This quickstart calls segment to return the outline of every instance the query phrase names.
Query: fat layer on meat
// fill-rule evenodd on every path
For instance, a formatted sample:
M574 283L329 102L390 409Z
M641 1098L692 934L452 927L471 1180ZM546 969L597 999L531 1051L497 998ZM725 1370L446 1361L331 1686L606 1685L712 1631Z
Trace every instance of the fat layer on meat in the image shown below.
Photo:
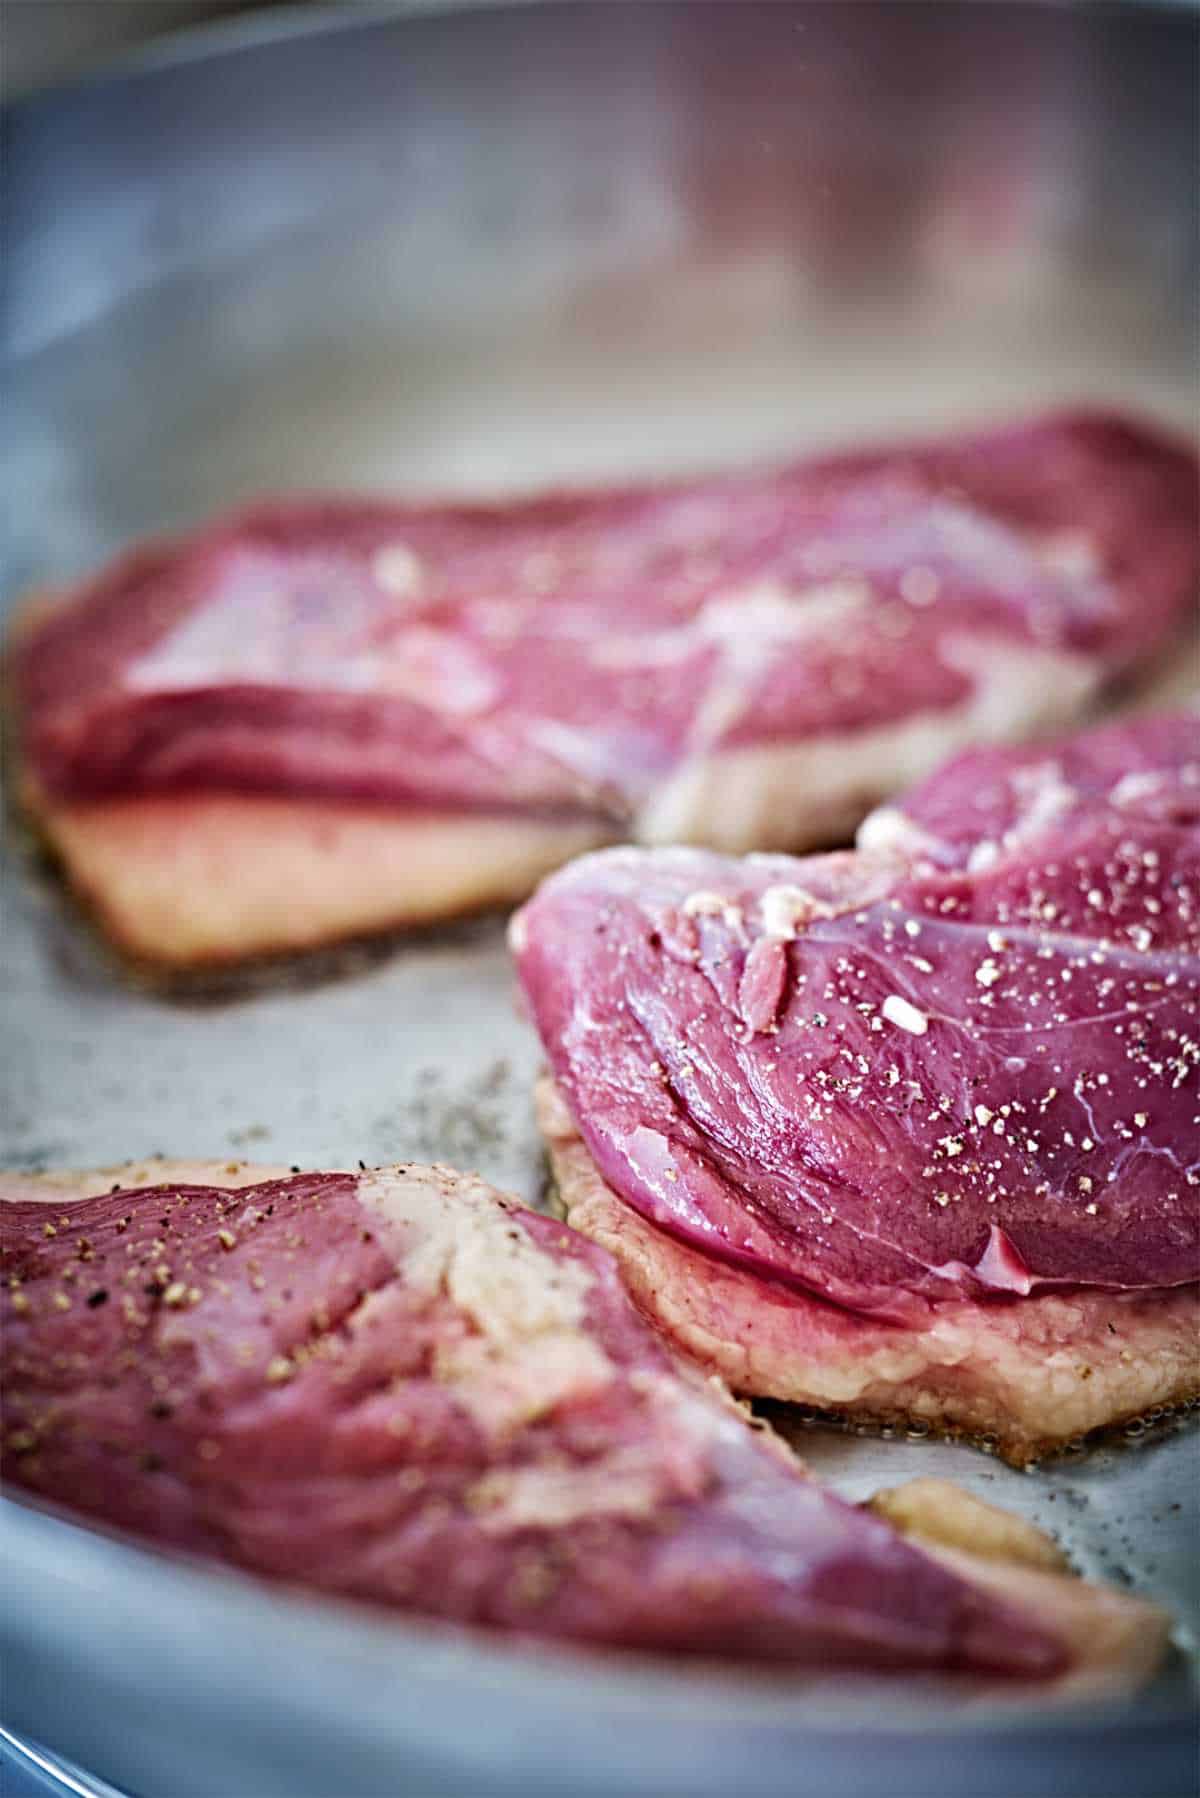
M903 1324L855 1313L794 1288L715 1260L649 1222L602 1180L551 1079L539 1082L538 1111L564 1216L571 1225L615 1255L630 1293L652 1324L703 1367L717 1373L736 1393L798 1404L882 1424L915 1423L993 1445L1011 1464L1025 1465L1090 1433L1200 1396L1200 1290L1194 1285L1150 1293L1050 1292L992 1305L969 1299L939 1301Z
M585 859L549 880L512 926L518 967L569 1121L549 1115L548 1128L571 1218L616 1248L659 1319L744 1390L887 1415L891 1410L998 1435L1016 1458L1144 1408L1193 1396L1200 1384L1195 1298L1200 1269L1200 1136L1196 1124L1200 999L1200 718L1185 714L1133 721L1041 750L970 755L864 826L858 853L806 859L756 856L739 863L700 851L615 851Z

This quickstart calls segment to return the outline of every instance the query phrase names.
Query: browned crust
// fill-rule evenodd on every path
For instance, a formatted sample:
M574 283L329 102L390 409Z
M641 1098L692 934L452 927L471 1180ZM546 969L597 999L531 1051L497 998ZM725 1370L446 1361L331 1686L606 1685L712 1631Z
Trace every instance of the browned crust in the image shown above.
M1013 1306L984 1307L957 1300L931 1308L928 1323L913 1329L854 1316L818 1299L721 1264L653 1227L605 1185L553 1081L547 1075L537 1085L537 1114L567 1222L617 1256L628 1290L651 1321L680 1348L720 1375L742 1396L810 1406L840 1417L981 1440L1014 1466L1026 1466L1094 1432L1183 1405L1200 1396L1200 1287L1145 1296L1114 1294L1037 1294Z

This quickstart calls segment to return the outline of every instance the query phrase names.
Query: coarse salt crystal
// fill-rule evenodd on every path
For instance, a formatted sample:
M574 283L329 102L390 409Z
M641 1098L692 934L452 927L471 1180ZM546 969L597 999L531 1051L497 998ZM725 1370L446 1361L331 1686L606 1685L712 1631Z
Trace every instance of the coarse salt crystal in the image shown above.
M883 1017L898 1028L917 1036L924 1035L928 1027L928 1017L902 996L890 993L885 999L881 1008Z

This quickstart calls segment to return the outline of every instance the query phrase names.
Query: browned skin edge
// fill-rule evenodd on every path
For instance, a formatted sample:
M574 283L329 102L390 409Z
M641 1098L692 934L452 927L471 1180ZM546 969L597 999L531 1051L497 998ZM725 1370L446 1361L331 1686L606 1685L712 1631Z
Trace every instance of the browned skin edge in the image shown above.
M660 1235L606 1185L579 1134L553 1079L545 1073L536 1086L536 1108L556 1188L557 1209L569 1224L593 1236L618 1257L630 1294L653 1323L683 1352L705 1360L659 1311L656 1292L633 1255L609 1233L590 1230L586 1202L601 1197L628 1226L652 1236ZM789 1399L756 1391L745 1394L767 1403L775 1428L789 1438L794 1431L789 1421L796 1405L814 1406L833 1422L849 1417L876 1427L920 1428L944 1438L965 1440L991 1449L1012 1466L1024 1468L1077 1442L1076 1432L1051 1435L1032 1432L1019 1418L975 1411L952 1391L938 1395L947 1408L935 1423L896 1404L856 1400L835 1408L797 1394ZM1086 1433L1091 1436L1109 1432L1141 1418L1150 1407L1166 1412L1183 1407L1200 1396L1200 1364L1165 1391L1141 1398L1136 1406L1114 1412ZM672 1254L703 1259L702 1252L663 1237ZM741 1389L735 1371L714 1363L735 1390ZM1200 1325L1200 1289L1194 1295L1196 1322ZM938 1369L931 1366L928 1377L932 1389ZM1020 1302L1037 1305L1037 1296Z
M1143 1685L1158 1668L1168 1645L1171 1618L1160 1607L1142 1598L1080 1580L1068 1570L1066 1559L1052 1538L1027 1521L942 1480L920 1479L878 1492L866 1505L959 1575L1026 1610L1069 1649L1072 1664L1043 1695L1062 1701L1114 1696ZM154 1184L190 1183L234 1188L285 1175L289 1168L238 1161L193 1161L154 1157L88 1172L0 1173L0 1203L37 1201L61 1207L110 1190L115 1183L130 1190ZM778 1451L804 1472L803 1461L778 1437Z

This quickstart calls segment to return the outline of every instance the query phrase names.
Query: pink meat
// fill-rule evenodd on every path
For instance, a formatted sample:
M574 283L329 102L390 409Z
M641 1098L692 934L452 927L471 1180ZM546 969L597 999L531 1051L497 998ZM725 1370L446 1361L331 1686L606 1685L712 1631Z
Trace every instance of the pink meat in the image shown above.
M29 765L43 794L59 798L196 789L381 799L407 807L526 810L627 820L661 781L697 754L869 730L969 702L979 674L963 642L1077 655L1102 679L1134 666L1169 640L1194 596L1198 564L1196 458L1155 430L1104 416L1062 415L979 437L799 463L774 473L478 507L323 499L262 505L169 546L129 555L70 596L75 602L38 626L17 659Z
M756 855L739 862L700 851L612 851L583 859L547 881L513 926L520 978L561 1092L603 1180L646 1218L718 1258L858 1309L912 1318L927 1298L1023 1293L1056 1284L1130 1290L1174 1287L1200 1279L1200 718L1183 716L1118 725L1042 751L965 756L916 791L901 813L876 814L861 834L876 849L809 859Z
M969 1669L1043 1678L1062 1669L1062 1646L1012 1604L980 1591L872 1518L825 1493L707 1382L674 1362L626 1297L610 1257L560 1225L509 1205L479 1183L435 1168L281 1178L243 1189L168 1184L52 1206L15 1200L1 1206L8 1477L36 1494L166 1544L339 1594L531 1634L769 1661Z

